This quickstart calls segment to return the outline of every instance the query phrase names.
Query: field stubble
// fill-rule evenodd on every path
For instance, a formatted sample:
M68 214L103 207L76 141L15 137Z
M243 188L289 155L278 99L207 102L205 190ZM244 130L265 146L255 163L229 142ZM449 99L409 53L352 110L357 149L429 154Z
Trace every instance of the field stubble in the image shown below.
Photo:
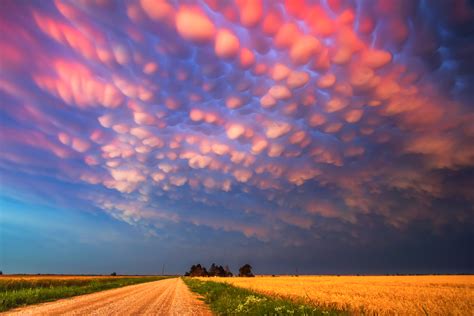
M299 300L303 299L312 304L319 306L348 310L356 314L360 313L386 315L471 315L474 310L474 275L430 275L428 276L288 276L260 276L253 278L212 278L212 281L226 282L239 287L246 288L268 295L274 295Z

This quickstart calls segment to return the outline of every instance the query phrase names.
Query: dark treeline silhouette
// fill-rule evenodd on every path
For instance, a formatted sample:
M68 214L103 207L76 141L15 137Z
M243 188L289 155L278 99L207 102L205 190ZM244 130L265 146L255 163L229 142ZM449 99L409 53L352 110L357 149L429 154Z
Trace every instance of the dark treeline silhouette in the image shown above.
M228 277L232 277L233 275L228 266L223 267L220 265L218 266L213 263L209 269L208 274L210 276Z
M185 273L185 276L208 276L208 273L205 267L202 267L201 264L196 264L198 265L192 265L190 269L190 271Z
M209 276L230 277L234 275L232 273L227 266L224 267L220 265L219 266L214 263L212 263L212 264L208 270L200 264L194 265L191 266L190 271L185 273L185 276Z
M217 265L213 262L208 271L202 264L192 265L189 271L185 273L185 276L193 276L191 277L200 276L205 276L209 277L213 276L224 277L232 277L234 273L232 273L227 265L224 267L220 265ZM246 264L239 269L239 276L248 277L253 277L252 270L251 272L252 267L248 264Z
M247 264L245 264L245 265L239 268L239 277L254 277L253 272L252 274L252 269L251 265Z

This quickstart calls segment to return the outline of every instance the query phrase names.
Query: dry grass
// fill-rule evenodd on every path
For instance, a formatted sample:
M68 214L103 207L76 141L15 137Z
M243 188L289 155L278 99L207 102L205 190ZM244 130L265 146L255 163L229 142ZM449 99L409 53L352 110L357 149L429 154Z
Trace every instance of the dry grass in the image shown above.
M474 309L474 276L438 275L440 276L298 276L284 276L274 277L264 276L253 278L212 278L213 281L226 282L239 287L251 289L266 294L306 300L313 304L324 307L332 307L349 310L355 314L404 315L473 315Z

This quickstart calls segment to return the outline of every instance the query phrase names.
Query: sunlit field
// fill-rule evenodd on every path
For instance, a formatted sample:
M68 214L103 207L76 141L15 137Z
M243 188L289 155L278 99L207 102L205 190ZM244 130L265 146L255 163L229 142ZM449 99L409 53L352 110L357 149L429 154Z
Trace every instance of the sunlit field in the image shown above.
M376 313L382 315L390 315L394 314L409 315L472 315L474 308L474 276L460 276L440 275L438 276L298 276L283 276L279 277L263 276L252 278L212 278L212 281L227 282L233 285L254 290L265 294L281 296L299 300L303 300L316 305L347 310L356 313Z

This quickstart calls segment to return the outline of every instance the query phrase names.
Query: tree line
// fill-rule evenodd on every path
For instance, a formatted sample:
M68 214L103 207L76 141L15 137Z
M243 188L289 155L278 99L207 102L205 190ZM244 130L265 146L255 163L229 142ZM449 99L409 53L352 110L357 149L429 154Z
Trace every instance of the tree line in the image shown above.
M200 264L192 265L189 271L185 273L185 276L199 277L210 277L214 276L221 277L232 277L233 275L228 266L223 267L222 265L217 265L214 263L212 263L208 271L205 267ZM239 268L239 272L238 277L254 277L254 274L252 272L252 268L250 264L246 264Z

